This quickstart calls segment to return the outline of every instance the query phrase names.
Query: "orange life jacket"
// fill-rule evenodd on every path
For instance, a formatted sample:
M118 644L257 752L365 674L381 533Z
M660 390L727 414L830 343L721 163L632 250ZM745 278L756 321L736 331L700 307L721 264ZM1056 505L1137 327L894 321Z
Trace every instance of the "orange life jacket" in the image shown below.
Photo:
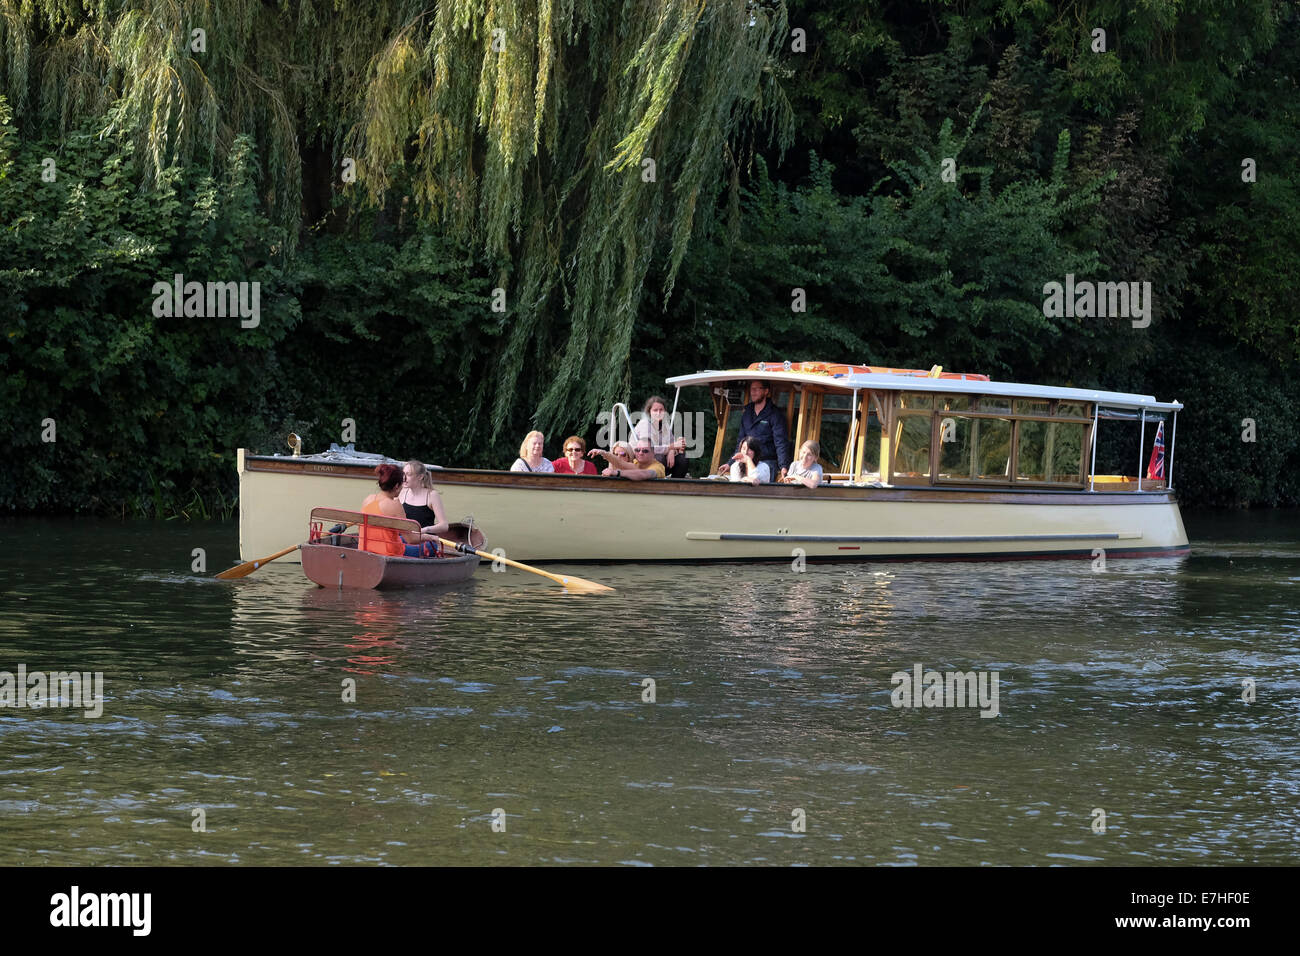
M402 556L405 552L405 547L398 531L392 529L372 526L363 524L361 529L359 547L363 550L391 556ZM376 496L366 501L361 510L363 514L389 517L380 510L380 502Z

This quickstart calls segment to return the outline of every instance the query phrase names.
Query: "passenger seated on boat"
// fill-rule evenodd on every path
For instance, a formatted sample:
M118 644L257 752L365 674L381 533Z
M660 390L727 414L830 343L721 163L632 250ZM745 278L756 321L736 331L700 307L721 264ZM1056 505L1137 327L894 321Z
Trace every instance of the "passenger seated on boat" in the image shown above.
M450 527L439 492L435 490L429 469L421 462L409 459L404 466L405 484L398 499L404 511L404 516L419 523L422 533L431 536L446 535Z
M790 464L791 452L784 414L769 399L770 389L767 381L755 380L749 384L750 403L744 406L740 424L740 435L752 437L756 447L756 461L766 463L773 481ZM735 451L740 452L739 440Z
M758 442L751 436L743 434L739 441L737 452L732 456L732 460L720 470L720 474L728 474L731 481L748 483L756 485L771 482L771 471L768 461L755 461Z
M629 460L602 449L591 449L590 456L600 455L605 458L609 465L600 473L607 477L620 477L632 480L642 480L664 478L666 473L663 465L654 459L652 445L647 441L636 440L633 449L633 458Z
M817 460L820 454L820 444L814 440L809 440L804 442L800 449L799 456L791 465L782 481L786 483L799 483L810 489L818 487L823 482L823 471Z
M597 469L593 463L584 459L586 451L586 444L584 439L574 434L565 439L563 446L564 456L552 461L554 472L558 474L589 475L597 475Z
M686 443L684 438L677 437L673 434L671 421L666 420L667 411L664 399L656 394L647 400L644 407L644 417L634 426L634 440L649 442L653 446L655 459L664 466L667 475L676 478L687 477Z
M433 557L436 553L436 545L428 539L409 543L397 530L363 525L358 542L359 549L390 556ZM404 473L397 466L385 463L376 467L375 472L380 491L366 498L361 507L362 514L379 515L402 519L406 517L403 507L397 500L403 485Z
M509 469L513 471L542 472L549 473L553 472L554 468L551 461L543 457L544 434L540 431L535 430L528 432L520 446L519 456Z

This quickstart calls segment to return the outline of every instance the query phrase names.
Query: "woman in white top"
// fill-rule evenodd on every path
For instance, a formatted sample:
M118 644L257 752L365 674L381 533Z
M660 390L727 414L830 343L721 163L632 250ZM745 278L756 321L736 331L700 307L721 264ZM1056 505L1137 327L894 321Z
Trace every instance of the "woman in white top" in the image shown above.
M525 437L520 447L519 456L511 467L511 471L543 472L554 473L554 468L552 462L543 456L544 436L542 432L535 430L529 432Z
M653 445L655 459L665 466L668 477L686 477L685 439L677 437L673 434L671 421L667 419L667 411L664 399L659 396L652 396L644 403L644 417L634 426L633 437Z
M820 444L812 439L804 442L800 449L799 456L791 465L783 479L783 483L799 483L810 489L818 487L823 480L823 471L817 460L820 454Z
M728 473L730 481L749 483L756 486L771 481L770 469L766 462L755 462L756 450L750 437L745 436L740 439L738 449L729 466L723 465L723 471Z

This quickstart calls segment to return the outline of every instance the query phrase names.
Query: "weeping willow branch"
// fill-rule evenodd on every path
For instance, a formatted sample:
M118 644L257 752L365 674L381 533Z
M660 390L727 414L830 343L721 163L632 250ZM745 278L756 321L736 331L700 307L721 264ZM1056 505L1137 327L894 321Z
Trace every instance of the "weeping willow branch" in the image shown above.
M442 0L433 17L409 20L370 65L363 116L352 139L369 174L366 183L373 201L382 202L405 181L426 214L502 262L502 276L511 293L508 333L500 362L494 365L493 425L499 427L517 401L521 375L546 380L533 417L545 426L589 420L603 403L626 392L633 332L644 283L655 260L665 261L663 295L667 300L690 238L713 209L722 185L733 179L726 167L752 150L753 130L766 125L784 148L790 134L790 110L772 77L788 30L783 2L676 0L618 0L596 4L562 0ZM540 342L562 341L557 354L543 353Z
M332 163L357 158L357 192L368 204L414 210L421 221L489 254L509 295L499 355L491 357L492 395L479 390L474 402L489 400L495 430L524 402L544 425L588 422L604 402L626 394L636 314L651 270L662 276L666 303L690 238L708 227L726 184L734 190L761 129L783 149L791 134L790 111L776 79L788 32L782 0L85 0L0 0L0 83L25 134L62 134L88 117L100 119L103 131L132 138L143 184L158 180L174 164L220 169L242 134L251 137L262 165L263 200L292 238L301 223L304 144L324 146Z

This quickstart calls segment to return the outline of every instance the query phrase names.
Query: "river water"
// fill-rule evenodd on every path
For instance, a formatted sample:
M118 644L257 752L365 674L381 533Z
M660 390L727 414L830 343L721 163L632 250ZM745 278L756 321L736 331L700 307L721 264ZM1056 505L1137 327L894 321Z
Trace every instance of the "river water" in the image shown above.
M1185 559L995 563L714 566L580 566L571 570L617 588L616 595L571 596L541 577L481 567L472 583L447 592L349 593L314 589L296 565L273 563L242 581L218 582L211 574L238 561L236 525L45 519L0 520L0 670L103 672L103 709L0 706L0 864L1203 864L1293 864L1300 848L1300 517L1288 511L1185 516L1194 551ZM987 713L997 671L997 716L983 717L979 706L893 706L914 668L984 673ZM192 571L193 549L204 548L207 572Z

